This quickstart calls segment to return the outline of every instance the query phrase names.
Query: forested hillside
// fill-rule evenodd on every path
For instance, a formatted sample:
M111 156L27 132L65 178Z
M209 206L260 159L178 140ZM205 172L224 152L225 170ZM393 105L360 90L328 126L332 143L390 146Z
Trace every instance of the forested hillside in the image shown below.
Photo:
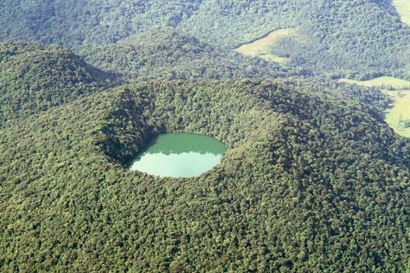
M410 63L410 28L402 22L396 14L387 12L384 6L382 8L369 1L355 1L351 2L335 1L326 1L309 23L300 26L303 37L300 41L296 39L285 39L271 49L276 55L290 57L290 63L297 66L307 67L318 72L332 72L337 76L339 74L352 78L370 79L385 74L391 74L395 71L395 75L409 79L410 75L409 67Z
M86 97L29 118L17 125L0 130L0 152L9 156L0 158L1 193L0 198L0 268L2 272L25 271L57 271L220 272L226 271L239 272L404 272L408 258L406 224L410 219L406 212L410 172L410 142L399 137L366 106L352 102L339 103L311 94L318 92L294 90L273 82L247 80L222 82L155 82L126 85L110 91ZM188 179L160 178L128 171L126 161L140 149L151 135L165 131L188 131L214 136L225 143L228 149L222 163L212 171L198 177Z
M66 49L56 46L45 47L34 44L26 44L4 43L0 45L0 127L4 123L19 117L26 117L36 112L43 111L55 106L74 99L78 97L96 92L103 88L111 85L109 75L98 70L86 64L82 59Z
M0 40L8 39L19 40L35 40L46 44L55 43L73 46L85 43L89 44L112 43L137 33L163 26L176 26L185 18L193 13L202 0L195 1L175 0L168 1L156 0L151 1L139 0L128 0L124 1L116 0L92 0L54 1L50 0L44 1L18 0L20 1L2 0L0 4L0 25L4 27L0 29Z
M195 37L181 35L171 28L161 28L128 38L113 45L83 46L77 49L78 53L84 57L86 61L104 70L121 76L126 79L132 80L165 79L171 80L180 79L191 79L195 78L210 79L251 78L274 78L294 76L307 76L312 73L308 71L276 65L262 60L244 57L236 53L213 47L208 44L198 41Z
M348 272L409 272L410 138L401 137L386 123L387 109L409 94L405 89L410 79L410 27L404 23L391 0L254 0L122 0L44 0L0 0L0 272ZM131 163L156 135L169 132L195 133L212 137L227 146L222 161L211 170L192 178L157 177L129 169ZM395 113L396 123L407 128L410 124L400 111L408 105L400 104ZM380 91L393 81L401 84L401 90Z
M304 38L300 40L284 40L285 46L277 45L272 49L276 54L291 57L291 64L321 73L341 74L359 78L366 78L379 74L399 73L401 77L410 78L408 67L410 63L408 51L410 43L410 27L401 21L399 15L390 1L372 1L368 0L336 1L315 0L275 1L260 0L256 1L221 1L209 0L187 1L178 0L168 1L137 1L133 0L121 1L46 1L41 2L24 0L19 1L4 0L0 5L0 40L35 40L45 44L56 43L72 47L87 44L110 44L139 33L166 26L173 27L179 32L186 33L212 45L226 49L231 49L259 38L273 31L284 28L296 28Z

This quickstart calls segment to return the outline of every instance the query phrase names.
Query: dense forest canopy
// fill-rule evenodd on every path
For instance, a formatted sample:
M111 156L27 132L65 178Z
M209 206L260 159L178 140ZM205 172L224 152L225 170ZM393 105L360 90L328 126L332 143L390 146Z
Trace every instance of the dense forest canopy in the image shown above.
M36 44L26 44L4 43L0 45L0 127L5 122L20 117L26 117L39 111L43 111L55 106L82 96L96 92L111 85L111 77L107 74L85 63L82 59L75 55L69 50L56 46L43 47Z
M17 125L0 130L0 151L10 155L0 159L1 197L1 266L3 271L71 271L224 272L276 272L334 272L340 270L350 272L402 272L406 265L408 239L406 235L408 188L410 173L410 142L399 137L366 106L354 102L341 104L306 90L291 89L281 84L264 81L194 82L137 83L87 97L29 118ZM221 165L211 172L196 178L184 179L163 179L128 171L124 163L140 149L151 135L165 131L188 131L213 136L225 143L228 149Z
M275 78L295 76L310 75L310 71L276 65L265 61L253 58L247 58L235 53L219 48L215 48L192 37L182 35L170 28L158 29L135 36L130 37L113 45L91 46L83 46L77 49L78 53L84 57L86 61L106 71L117 74L128 80L166 79L170 80L181 79L192 79L199 78L206 79L255 78Z
M159 0L151 1L106 1L29 1L25 0L17 1L3 0L0 6L0 40L35 40L46 44L55 43L72 47L87 44L111 44L133 35L153 30L159 27L173 27L179 32L186 33L214 46L230 49L259 38L275 30L283 28L297 28L305 38L301 41L294 41L292 46L272 48L278 54L290 56L292 65L306 67L319 73L330 72L359 77L369 77L378 73L388 74L399 73L401 77L410 78L408 52L410 45L410 27L401 21L399 15L390 1L372 1L368 0L340 1L314 0L270 1L265 0L251 1L244 0L236 1L224 1L206 0L190 1L176 0L164 2Z
M0 171L0 272L381 272L404 272L409 270L410 139L399 136L385 121L386 112L398 96L407 96L404 89L392 97L378 88L347 84L382 76L377 81L410 79L410 27L402 22L391 0L312 1L302 0L193 0L57 1L1 0L0 5ZM227 149L220 164L202 175L190 178L162 178L128 170L129 164L154 136L167 132L188 132L211 136L225 144ZM295 35L283 37L266 49L288 61L282 64L237 54L234 49L281 29L291 29ZM410 127L405 119L402 126Z

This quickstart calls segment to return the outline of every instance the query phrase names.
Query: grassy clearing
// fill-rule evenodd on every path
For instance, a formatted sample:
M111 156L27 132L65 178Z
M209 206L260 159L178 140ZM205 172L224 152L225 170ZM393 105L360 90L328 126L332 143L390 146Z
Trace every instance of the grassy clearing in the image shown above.
M398 134L406 137L410 137L410 128L405 128L405 123L410 121L410 90L391 91L385 90L383 92L393 97L394 101L393 107L386 112L386 116L385 120Z
M410 81L408 81L396 78L382 76L384 77L381 77L375 78L371 80L363 81L352 80L344 78L343 79L339 79L339 82L354 84L355 84L368 87L377 87L387 89L401 90L402 89L410 89Z
M282 38L290 36L294 36L297 35L296 30L291 28L286 29L280 29L272 32L268 35L260 39L247 44L245 44L236 49L235 50L239 53L246 56L259 57L263 59L268 61L272 61L280 63L286 63L288 59L272 55L269 51L270 46L274 45L277 42Z
M394 102L392 108L388 109L385 113L385 120L389 125L398 134L405 137L410 137L410 128L406 128L405 125L406 122L410 122L410 81L407 81L391 77L381 77L366 81L359 81L347 79L339 79L339 82L354 84L369 87L377 87L390 90L383 90L384 93L392 97Z
M393 5L396 9L400 16L402 21L407 24L410 25L410 1L408 0L393 0Z

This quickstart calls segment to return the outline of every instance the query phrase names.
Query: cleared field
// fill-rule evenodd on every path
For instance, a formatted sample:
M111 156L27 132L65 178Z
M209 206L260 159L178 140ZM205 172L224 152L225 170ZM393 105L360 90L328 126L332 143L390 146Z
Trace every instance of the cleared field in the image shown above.
M247 44L245 44L234 50L239 53L246 56L258 57L268 61L272 61L280 63L286 63L288 59L272 55L270 52L269 48L277 42L282 38L290 36L297 36L296 30L291 28L281 29L272 32L266 36L262 38Z
M354 84L355 84L368 87L378 87L386 89L392 89L397 90L406 89L410 89L410 81L408 81L396 78L383 76L384 77L373 78L375 79L364 81L360 81L347 79L345 78L339 79L339 82Z
M392 108L388 109L385 113L385 120L394 131L398 134L405 137L410 137L410 128L406 128L406 123L410 123L410 81L407 81L391 77L380 77L371 80L365 81L361 81L346 79L339 79L339 82L347 83L351 84L355 84L368 87L377 87L391 90L383 90L384 93L392 97L394 102Z
M400 16L402 21L407 24L410 25L410 1L408 0L393 0L393 5L396 9Z
M410 128L406 128L405 123L410 121L410 90L391 91L386 90L382 91L394 98L394 106L386 111L386 115L385 120L389 125L391 127L395 130L395 132L402 136L406 137L410 137Z

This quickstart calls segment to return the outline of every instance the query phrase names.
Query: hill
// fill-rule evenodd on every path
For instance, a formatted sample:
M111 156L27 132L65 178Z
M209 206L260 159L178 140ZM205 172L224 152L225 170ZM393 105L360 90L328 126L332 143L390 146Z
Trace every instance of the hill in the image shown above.
M130 37L113 45L83 46L77 49L78 53L84 57L87 62L99 68L119 75L123 78L131 80L169 79L167 80L200 78L206 79L253 78L269 78L287 77L297 75L310 75L310 72L277 65L253 58L247 58L229 51L213 47L206 43L198 41L195 37L182 35L171 28L161 28Z
M88 65L79 57L75 55L70 51L57 46L50 46L46 47L34 44L26 44L4 43L0 45L0 125L13 119L21 117L26 117L39 111L43 111L55 106L74 99L78 97L96 92L108 86L110 78L108 74L98 70Z
M367 79L383 75L392 75L392 71L396 71L403 78L409 79L409 71L406 67L410 62L408 55L410 40L410 28L402 22L396 14L372 1L355 1L348 4L341 2L327 1L318 11L316 16L307 24L299 26L304 39L285 39L272 47L272 53L281 56L290 57L289 63L299 66L308 67L318 72L325 73L330 70L333 75L341 74L350 78Z
M102 44L113 43L137 33L145 32L153 28L178 25L181 20L194 12L201 1L194 1L174 0L165 2L161 0L147 1L136 0L116 1L100 1L96 0L86 1L82 0L66 1L33 1L25 0L17 1L5 0L0 3L0 25L5 26L0 31L0 41L9 39L29 41L34 40L44 44L59 44L69 46L74 46L84 44Z
M290 63L296 66L315 71L319 74L328 74L366 79L370 77L400 73L401 78L410 79L408 54L410 39L410 27L403 22L391 1L354 0L349 2L316 0L276 1L259 0L255 1L236 1L224 2L212 0L184 1L180 0L166 1L138 1L130 0L118 2L108 1L54 1L40 2L24 0L18 2L7 0L1 2L0 15L1 21L0 40L35 40L45 44L56 43L71 47L93 44L111 44L133 35L166 26L174 27L178 32L188 34L219 48L232 49L244 44L252 42L280 29L296 28L304 39L284 39L277 44L273 44L272 55L290 59Z
M46 1L2 0L0 4L0 92L0 176L0 272L404 272L409 269L409 238L410 140L395 133L383 119L402 131L410 126L404 112L409 102L404 90L397 91L392 99L373 86L405 87L410 79L410 31L401 2L388 0L315 1L299 0L290 1L244 0L227 1L203 0ZM220 164L210 171L193 178L161 178L129 170L129 163L155 135L167 132L189 132L211 136L224 143L227 149ZM344 84L334 79L342 79L346 82L365 84L372 88ZM235 50L255 57L240 56ZM383 113L394 101L395 107Z
M191 81L135 83L85 97L30 117L15 125L0 129L0 153L9 155L0 159L0 271L57 271L220 272L224 271L243 272L336 272L404 272L408 258L407 209L410 172L410 142L397 136L373 110L363 104L348 100L330 99L319 90L292 88L272 81L244 80L240 81ZM127 161L141 149L151 136L165 131L189 131L213 136L227 145L228 149L221 164L212 171L198 177L186 179L159 178L127 170Z

